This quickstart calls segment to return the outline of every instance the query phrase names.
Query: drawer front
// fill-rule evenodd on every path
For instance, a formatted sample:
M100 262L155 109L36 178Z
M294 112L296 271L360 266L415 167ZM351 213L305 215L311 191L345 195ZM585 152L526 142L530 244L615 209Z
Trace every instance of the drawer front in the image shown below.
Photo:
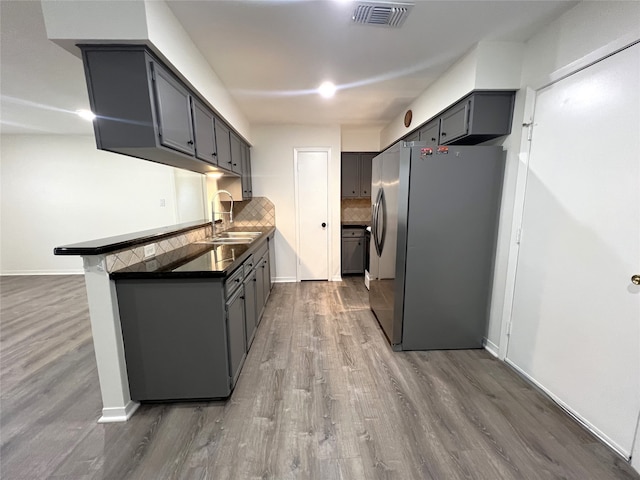
M254 258L257 259L255 262L256 266L259 263L259 258L260 260L268 251L268 243L264 242L266 243L264 245L260 247L260 249L253 254Z
M253 254L251 254L246 260L243 264L244 273L244 277L245 277L251 273L251 272L254 268L255 263Z
M236 270L226 279L225 284L225 297L228 298L235 292L240 285L242 285L242 281L244 276L244 269L242 266Z
M366 231L362 228L343 228L342 231L342 237L345 238L355 238L364 237L364 232Z

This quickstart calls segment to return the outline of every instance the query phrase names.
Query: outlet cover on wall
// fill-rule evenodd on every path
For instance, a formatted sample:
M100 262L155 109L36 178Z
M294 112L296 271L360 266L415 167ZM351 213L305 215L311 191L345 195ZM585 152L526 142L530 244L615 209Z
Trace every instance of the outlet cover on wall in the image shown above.
M156 250L155 244L144 245L144 259L155 256Z

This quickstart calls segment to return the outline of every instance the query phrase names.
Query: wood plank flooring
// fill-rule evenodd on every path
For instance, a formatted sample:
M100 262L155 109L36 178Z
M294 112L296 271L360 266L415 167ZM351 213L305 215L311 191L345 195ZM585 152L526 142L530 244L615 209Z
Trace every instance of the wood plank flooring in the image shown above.
M49 276L45 277L1 277L0 370L0 478L5 479L141 479L216 480L235 479L403 479L640 479L632 468L501 363L482 350L392 353L368 307L368 298L361 279L349 278L342 282L308 282L276 285L233 395L227 402L143 405L127 424L97 424L101 406L83 276Z

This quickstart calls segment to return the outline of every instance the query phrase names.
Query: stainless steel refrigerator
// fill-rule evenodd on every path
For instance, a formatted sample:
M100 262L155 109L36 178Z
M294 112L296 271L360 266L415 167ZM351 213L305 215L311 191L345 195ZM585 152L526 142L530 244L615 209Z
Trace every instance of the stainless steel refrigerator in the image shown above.
M486 335L504 165L504 153L501 147L481 146L426 147L416 142L408 143L400 142L373 159L372 172L372 229L369 272L370 280L370 306L394 350L416 350L481 348Z

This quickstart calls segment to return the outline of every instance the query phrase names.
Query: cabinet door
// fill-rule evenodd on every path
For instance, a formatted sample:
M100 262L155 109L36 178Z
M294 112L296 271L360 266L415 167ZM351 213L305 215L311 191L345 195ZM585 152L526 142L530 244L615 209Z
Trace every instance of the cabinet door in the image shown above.
M194 155L194 146L191 115L190 95L186 88L177 81L172 75L157 64L153 62L153 80L157 110L157 119L160 138L160 143L164 146L189 154Z
M342 238L342 273L347 274L356 273L360 274L364 272L364 237L356 238Z
M419 139L419 131L415 131L410 135L405 138L404 139L405 142L409 142L418 141Z
M210 164L217 165L215 141L214 119L212 113L203 105L198 101L192 98L193 106L193 116L195 140L195 151L196 157Z
M454 106L442 115L440 127L440 144L446 144L452 142L468 133L468 122L470 101L467 99Z
M359 179L359 153L343 153L341 156L341 196L344 198L355 198L359 197L360 190Z
M248 200L252 198L252 187L251 168L250 149L248 145L242 143L242 175L241 179L242 187L242 194L243 200Z
M438 145L439 135L440 123L439 119L429 123L420 129L419 134L419 140L422 142L426 142L427 145L434 146Z
M231 157L231 169L233 172L241 174L242 172L242 143L239 137L235 133L231 132L230 135Z
M232 389L236 382L246 355L245 315L244 308L244 290L241 286L236 292L228 301L226 305L227 315L227 337L230 373Z
M256 304L257 318L258 324L261 319L264 309L264 300L266 293L265 291L267 288L265 284L262 266L262 261L261 259L257 261L255 269L256 275L255 274L256 294Z
M216 148L218 166L231 171L231 158L230 135L230 131L222 121L218 118L214 117L215 130Z
M246 349L249 349L253 341L257 325L256 294L255 269L244 279L244 292L245 320Z
M271 288L270 262L269 254L267 253L263 258L263 268L262 268L264 288L264 295L263 297L265 306L267 301L270 294Z
M372 174L372 160L378 154L372 153L361 153L360 156L360 181L359 185L360 197L370 197Z

